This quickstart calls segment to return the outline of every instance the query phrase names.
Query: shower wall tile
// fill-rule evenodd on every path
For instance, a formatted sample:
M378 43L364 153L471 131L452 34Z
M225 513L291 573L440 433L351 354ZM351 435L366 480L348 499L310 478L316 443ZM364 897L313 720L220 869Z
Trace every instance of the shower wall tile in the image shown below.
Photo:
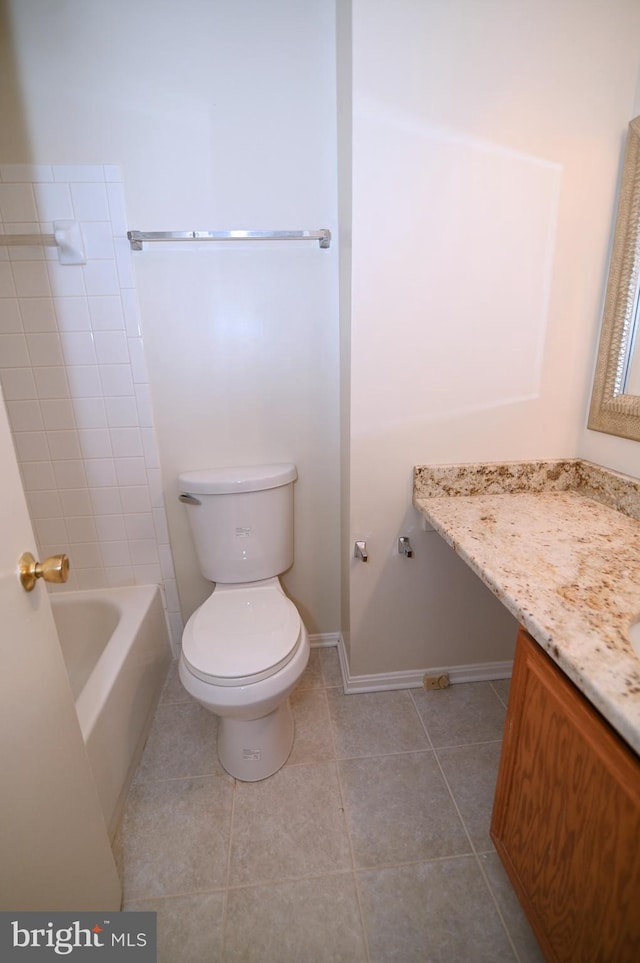
M54 219L79 220L88 262L83 265L60 265L55 248L39 246L0 246L0 377L13 433L15 447L40 553L68 552L71 562L70 581L56 591L160 582L172 641L179 644L182 624L168 533L131 255L126 235L127 221L121 171L118 165L0 165L0 234L52 233Z

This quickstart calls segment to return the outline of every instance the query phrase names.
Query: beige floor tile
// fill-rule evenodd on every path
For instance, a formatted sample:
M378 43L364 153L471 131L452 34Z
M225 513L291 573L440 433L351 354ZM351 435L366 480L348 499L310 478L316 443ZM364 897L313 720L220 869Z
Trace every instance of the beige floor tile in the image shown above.
M328 687L343 687L343 681L337 646L332 646L319 649L324 685Z
M229 845L232 801L234 785L229 776L216 776L205 778L168 780L135 784L131 790L117 846L121 850L124 895L127 900L199 892L219 888L225 885Z
M471 848L435 758L433 750L371 758L343 760L339 764L347 817L356 867L371 867L469 853Z
M351 873L276 884L266 887L252 887L230 890L225 933L225 963L325 963L365 963L367 959L353 875Z
M297 689L322 688L323 684L320 650L317 648L312 648L310 652L308 663L298 684Z
M224 772L217 755L217 717L193 701L185 703L163 704L158 707L141 762L135 777L136 782L160 779L219 774Z
M174 660L171 664L160 698L160 704L180 703L193 701L191 697L184 688L179 678L178 671L178 660Z
M474 857L418 863L402 867L358 873L360 895L371 963L494 963L515 963L515 957L486 884Z
M469 744L502 740L505 717L505 707L488 681L453 685L443 690L427 691L420 689L411 689L411 696L424 723L433 746L438 747Z
M335 755L330 722L326 690L322 689L296 689L291 697L291 704L294 717L295 731L293 748L286 765L323 762L334 759Z
M506 708L508 703L508 699L511 683L511 679L503 679L499 680L492 680L490 684Z
M479 745L440 749L436 753L466 828L477 852L492 851L494 847L489 835L489 830L501 747L501 743L489 743Z
M506 927L518 953L520 963L544 963L544 957L497 853L494 852L480 856L480 862L486 874L504 920Z
M157 963L223 963L222 948L224 893L220 892L151 900L131 900L122 907L126 911L152 911L157 913Z
M426 749L430 747L408 691L387 691L345 696L339 689L331 688L327 690L336 748L337 758L345 758Z
M322 874L351 868L350 852L335 763L285 767L268 779L255 783L237 783L232 835L230 874L230 886Z

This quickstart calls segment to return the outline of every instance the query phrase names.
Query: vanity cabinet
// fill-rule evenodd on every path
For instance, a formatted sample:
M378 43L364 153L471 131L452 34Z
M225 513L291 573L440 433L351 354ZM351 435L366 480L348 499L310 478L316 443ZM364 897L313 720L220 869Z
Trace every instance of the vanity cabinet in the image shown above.
M523 628L519 633L491 826L491 836L547 960L557 963L637 963L640 959L640 760Z

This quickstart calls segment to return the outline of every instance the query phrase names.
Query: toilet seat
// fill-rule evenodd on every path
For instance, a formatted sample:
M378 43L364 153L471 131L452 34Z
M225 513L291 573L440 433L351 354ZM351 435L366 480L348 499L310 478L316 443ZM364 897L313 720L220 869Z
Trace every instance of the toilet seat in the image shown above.
M204 682L225 686L239 686L256 682L274 675L293 658L302 637L300 616L294 604L272 583L268 585L236 585L217 588L202 606L191 616L184 630L182 651L183 657L190 671Z

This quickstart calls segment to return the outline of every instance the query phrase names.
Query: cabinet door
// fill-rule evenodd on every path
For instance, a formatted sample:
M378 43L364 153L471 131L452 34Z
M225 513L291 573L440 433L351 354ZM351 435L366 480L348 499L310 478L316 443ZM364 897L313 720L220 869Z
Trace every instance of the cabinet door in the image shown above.
M560 963L637 963L640 958L640 761L528 634L520 630L491 826L493 841L548 961Z

